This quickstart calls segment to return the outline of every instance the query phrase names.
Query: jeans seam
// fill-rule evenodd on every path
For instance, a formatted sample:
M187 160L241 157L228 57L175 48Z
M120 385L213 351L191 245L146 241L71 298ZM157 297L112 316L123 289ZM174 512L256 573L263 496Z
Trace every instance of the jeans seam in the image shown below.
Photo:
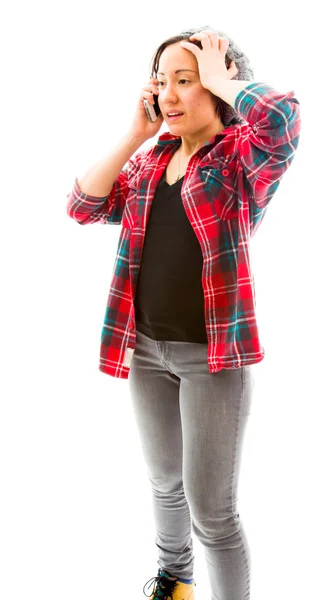
M234 477L236 474L236 470L237 448L237 441L239 436L241 420L242 411L244 403L245 379L245 368L244 365L241 369L241 378L242 388L241 386L242 391L240 399L239 413L238 416L238 425L236 435L234 455ZM242 550L243 551L246 570L247 576L247 582L249 589L247 598L249 598L250 586L250 576L248 566L248 560L244 543L244 542L239 529L238 534L241 542ZM231 502L233 505L233 490L231 486Z
M168 362L170 361L171 355L171 347L169 343L170 342L162 341L156 341L159 357L161 362L167 369L170 373L174 374L172 370L170 368ZM166 353L166 358L165 356Z

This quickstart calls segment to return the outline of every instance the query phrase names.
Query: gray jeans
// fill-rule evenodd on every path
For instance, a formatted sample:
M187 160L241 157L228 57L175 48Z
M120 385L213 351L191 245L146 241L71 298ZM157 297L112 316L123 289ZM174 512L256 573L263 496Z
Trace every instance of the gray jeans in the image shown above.
M136 330L137 340L129 375L130 394L144 457L153 493L153 505L159 566L175 576L188 579L193 578L194 557L191 529L203 545L212 593L211 600L250 600L250 550L237 508L237 491L244 436L253 394L253 377L251 365L232 370L224 369L216 373L208 373L207 344L175 341L155 341Z

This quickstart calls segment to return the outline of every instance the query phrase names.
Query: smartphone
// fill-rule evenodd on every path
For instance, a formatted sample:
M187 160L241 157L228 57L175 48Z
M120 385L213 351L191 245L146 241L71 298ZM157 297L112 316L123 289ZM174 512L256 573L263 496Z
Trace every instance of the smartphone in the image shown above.
M154 104L149 103L145 98L144 102L144 106L148 118L151 122L155 122L161 115L161 113L158 102L158 96L157 94L153 94L154 98Z

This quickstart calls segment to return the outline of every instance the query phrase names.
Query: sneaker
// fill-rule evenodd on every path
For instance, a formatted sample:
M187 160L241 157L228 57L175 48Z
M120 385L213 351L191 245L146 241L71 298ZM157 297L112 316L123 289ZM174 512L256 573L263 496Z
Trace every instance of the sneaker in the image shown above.
M166 570L159 568L158 572L158 576L151 579L146 583L143 589L144 595L152 600L194 600L194 586L196 586L195 580L190 584L185 583L178 581L178 577L172 575ZM145 592L145 587L150 583L156 586L152 593L149 597Z

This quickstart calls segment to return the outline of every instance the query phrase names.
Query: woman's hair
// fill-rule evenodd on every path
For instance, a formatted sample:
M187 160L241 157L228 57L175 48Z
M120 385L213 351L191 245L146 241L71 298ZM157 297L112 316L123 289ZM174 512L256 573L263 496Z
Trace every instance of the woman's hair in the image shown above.
M178 34L169 38L162 42L155 52L152 59L150 69L150 77L156 78L159 66L159 61L162 53L166 47L179 41L186 40L202 49L202 45L199 40L191 41L188 39L191 35L199 32L205 29L217 32L219 36L227 38L229 42L225 58L226 67L229 68L231 60L235 62L238 72L232 79L245 80L254 80L254 74L248 59L235 42L225 33L206 25L200 27L182 31ZM210 93L216 101L216 114L220 117L221 121L225 127L235 124L245 124L244 119L235 111L233 107L220 98Z

